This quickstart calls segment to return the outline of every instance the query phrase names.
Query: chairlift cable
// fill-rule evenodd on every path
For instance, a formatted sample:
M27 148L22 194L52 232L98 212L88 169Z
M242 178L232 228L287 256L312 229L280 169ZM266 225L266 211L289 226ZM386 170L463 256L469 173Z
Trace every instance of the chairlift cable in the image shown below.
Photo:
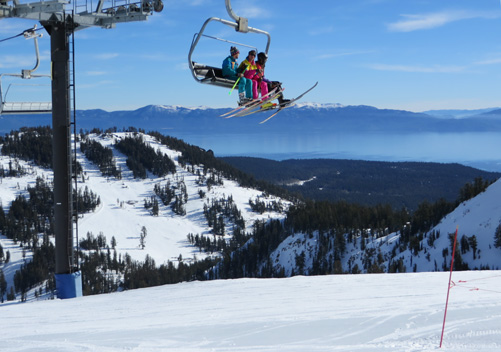
M37 28L39 29L34 28L30 28L30 29L25 30L22 32L18 34L7 38L1 39L0 38L0 42L4 42L24 35L29 32L32 32L41 30L44 28Z
M2 39L0 39L0 42L2 42L10 40L18 37L24 35L24 31L23 33L18 34L11 37L6 38Z

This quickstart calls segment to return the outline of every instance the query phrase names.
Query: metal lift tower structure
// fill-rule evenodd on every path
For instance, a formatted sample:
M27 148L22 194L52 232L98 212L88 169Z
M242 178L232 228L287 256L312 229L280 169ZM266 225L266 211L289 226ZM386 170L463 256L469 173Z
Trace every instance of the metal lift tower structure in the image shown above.
M54 211L56 250L56 286L58 298L74 298L82 295L82 281L75 257L73 239L73 225L77 220L77 214L73 211L72 200L72 177L73 179L71 156L71 108L70 53L72 49L70 45L70 37L75 31L90 27L114 28L117 23L146 20L154 11L159 12L163 9L162 0L100 0L96 1L88 0L74 0L68 1L58 0L23 3L18 0L0 0L0 18L21 18L39 21L44 27L51 37L52 95L53 162L54 180Z

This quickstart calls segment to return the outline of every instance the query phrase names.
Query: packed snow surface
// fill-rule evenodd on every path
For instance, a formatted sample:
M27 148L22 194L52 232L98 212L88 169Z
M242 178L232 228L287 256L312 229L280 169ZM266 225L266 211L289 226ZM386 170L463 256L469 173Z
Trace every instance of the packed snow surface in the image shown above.
M3 305L0 309L2 320L1 347L3 352L36 351L40 352L123 351L174 351L178 352L209 351L409 351L501 351L501 271L496 271L454 272L442 350L439 348L449 276L449 273L386 274L297 277L285 279L245 279L187 283L65 300L49 300L22 304L14 303Z

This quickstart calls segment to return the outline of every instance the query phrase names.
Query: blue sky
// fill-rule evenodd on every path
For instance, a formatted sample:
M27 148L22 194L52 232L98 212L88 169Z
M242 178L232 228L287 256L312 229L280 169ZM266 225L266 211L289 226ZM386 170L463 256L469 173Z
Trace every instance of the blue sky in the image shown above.
M501 106L499 83L501 76L501 8L500 0L320 0L316 1L284 0L232 0L235 14L248 18L250 26L268 31L272 36L266 75L270 79L283 81L286 97L294 97L319 80L319 86L304 98L304 102L337 103L348 105L370 105L375 107L421 111L432 109L472 109ZM152 104L194 106L227 107L236 105L236 93L230 96L226 89L198 84L188 71L187 58L192 39L207 18L212 16L230 20L223 0L165 0L163 13L155 13L145 22L119 24L113 29L89 28L76 33L77 107L81 109L129 110ZM0 73L16 72L33 66L33 43L19 38L0 43ZM230 44L204 38L194 54L194 61L219 66L228 53ZM264 50L265 36L237 33L220 23L212 23L205 33L241 43L255 45ZM19 19L1 19L0 24L0 39L17 34L37 22ZM40 41L43 62L38 72L47 73L50 67L49 36L45 35ZM243 55L247 48L240 48Z

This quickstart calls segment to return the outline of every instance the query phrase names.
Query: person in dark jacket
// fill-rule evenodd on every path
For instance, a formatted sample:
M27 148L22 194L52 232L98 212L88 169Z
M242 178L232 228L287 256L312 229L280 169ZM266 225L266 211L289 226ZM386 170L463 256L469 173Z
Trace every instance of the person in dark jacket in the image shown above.
M244 70L239 69L237 60L239 56L239 50L235 47L232 46L230 49L230 55L223 60L222 67L223 77L231 80L238 81L238 88L239 92L240 104L245 103L252 99L252 80L244 77Z
M277 87L280 91L281 87L281 82L268 80L264 75L265 66L268 58L267 54L263 52L259 52L256 64L256 74L253 79L257 81L261 91L261 96L268 94L268 92ZM291 100L284 99L283 94L278 95L279 104L283 105L286 104Z

